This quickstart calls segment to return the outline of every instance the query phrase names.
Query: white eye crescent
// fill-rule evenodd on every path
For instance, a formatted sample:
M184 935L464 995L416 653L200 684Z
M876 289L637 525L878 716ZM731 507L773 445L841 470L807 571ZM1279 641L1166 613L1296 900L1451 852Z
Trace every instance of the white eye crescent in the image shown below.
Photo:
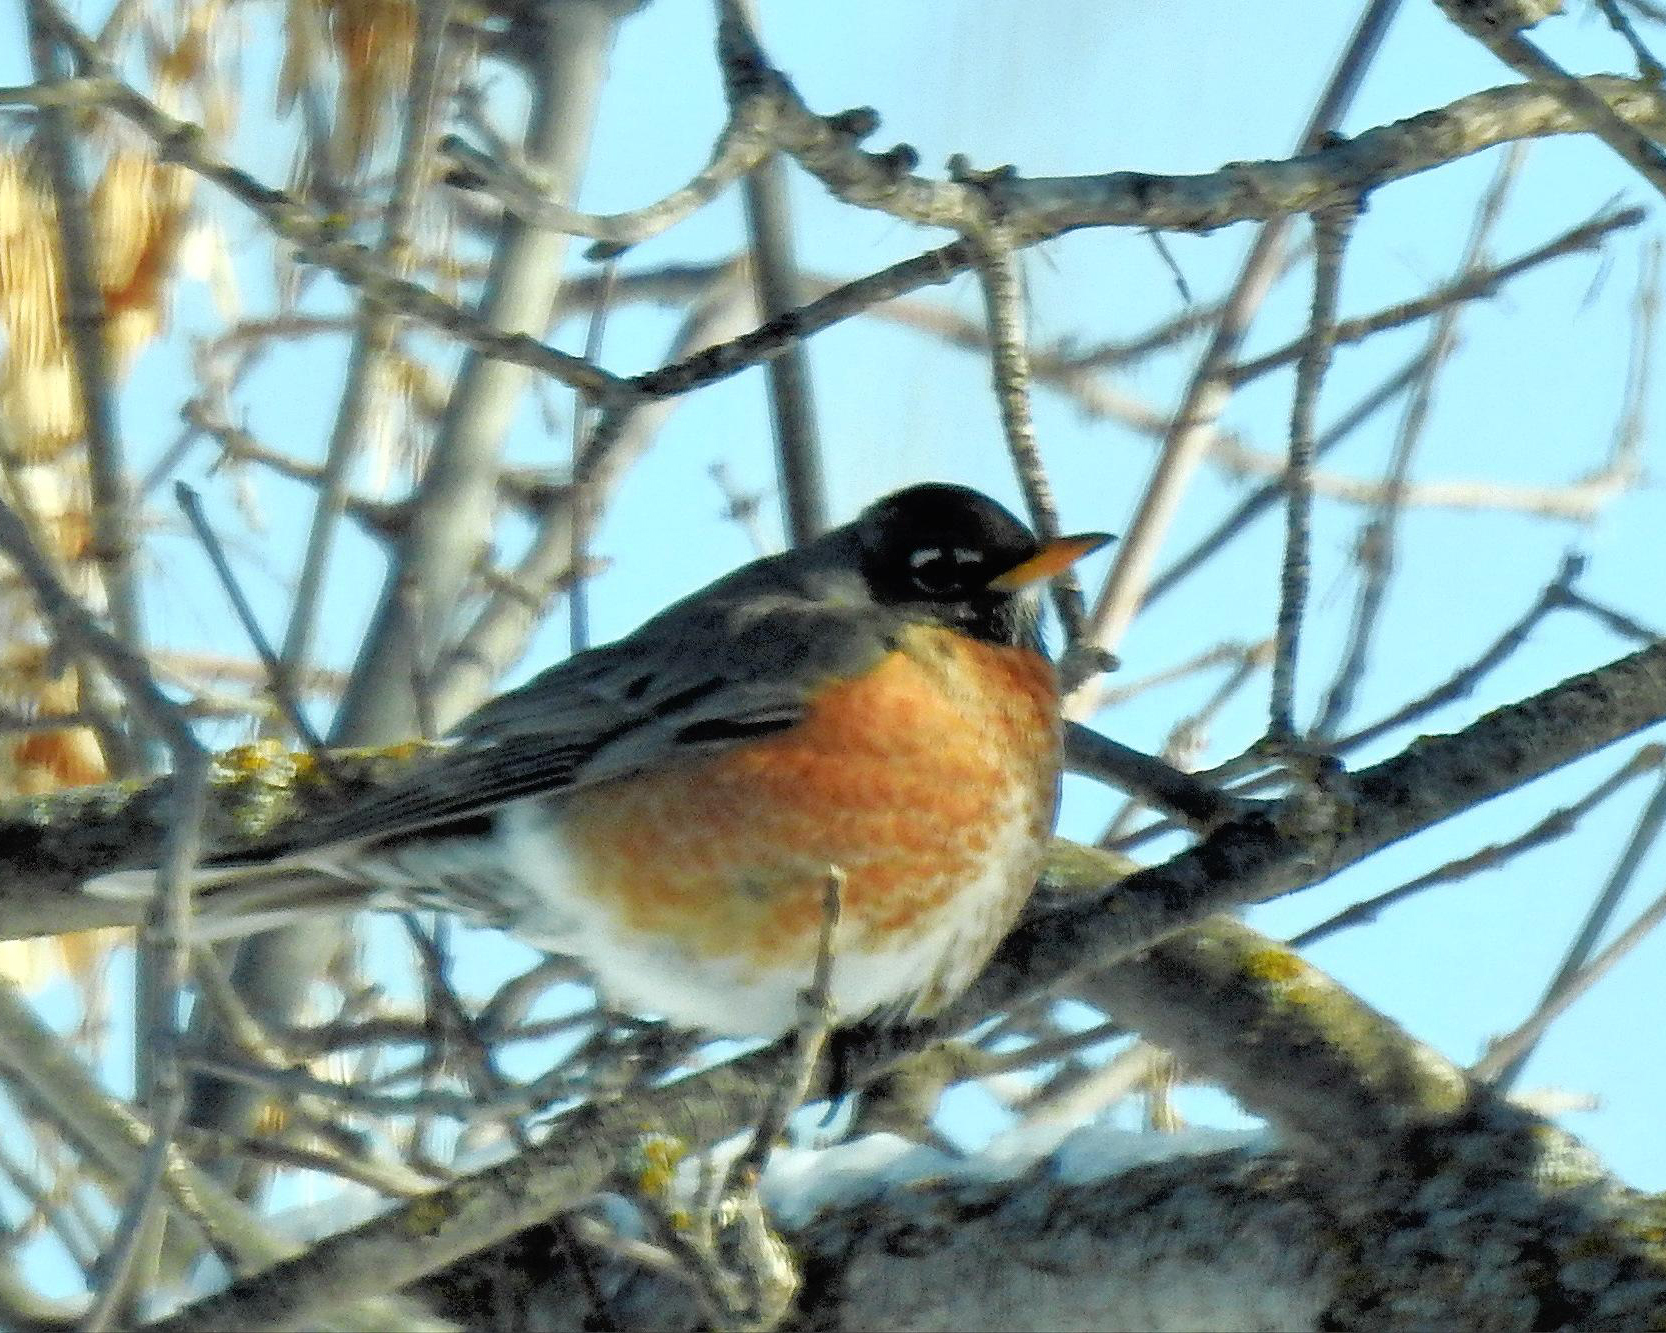
M918 569L928 564L935 563L943 558L943 551L939 548L923 548L914 551L909 558L910 569Z
M985 557L983 552L975 549L957 548L954 551L954 558L957 564L965 565L982 563Z

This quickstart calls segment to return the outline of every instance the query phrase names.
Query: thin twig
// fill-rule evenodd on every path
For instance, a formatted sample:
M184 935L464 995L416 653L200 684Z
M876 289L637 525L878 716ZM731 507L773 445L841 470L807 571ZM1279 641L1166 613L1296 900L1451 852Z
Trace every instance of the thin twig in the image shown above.
M151 1011L143 1016L153 1029L139 1046L154 1055L143 1066L150 1079L154 1120L151 1137L111 1253L104 1264L100 1293L92 1315L95 1327L112 1317L125 1296L130 1267L150 1227L171 1150L171 1136L184 1107L174 1041L180 997L188 966L189 872L195 860L198 835L205 808L209 761L183 710L160 691L147 664L135 651L102 627L56 578L17 513L0 501L0 544L29 585L42 612L61 638L98 659L152 731L168 745L173 759L173 795L178 807L165 842L146 952L152 962Z
M1162 811L1193 828L1207 830L1245 812L1243 801L1157 758L1139 752L1075 722L1067 722L1065 740L1067 763L1070 770L1100 779L1136 797L1143 804Z
M1455 735L1431 737L1402 756L1350 775L1358 799L1318 858L1311 820L1262 819L1220 830L1196 850L1119 885L1116 912L1095 895L1013 930L969 993L921 1030L863 1043L857 1081L919 1044L939 1039L1052 984L1067 985L1105 959L1124 958L1106 988L1115 1004L1183 1055L1201 1076L1223 1078L1245 1102L1367 1171L1389 1171L1402 1159L1407 1125L1423 1127L1434 1159L1418 1168L1432 1175L1482 1148L1491 1110L1447 1063L1285 952L1274 970L1259 967L1273 945L1235 923L1217 920L1181 936L1182 923L1326 877L1429 824L1461 813L1659 719L1666 709L1666 646L1646 649L1498 710ZM787 1055L780 1045L667 1084L644 1085L620 1103L592 1103L526 1154L338 1235L300 1261L277 1266L176 1312L158 1330L246 1325L256 1313L271 1323L315 1323L331 1304L402 1285L470 1250L574 1206L623 1171L647 1133L704 1146L745 1129L755 1118ZM1249 1024L1247 1035L1219 1043L1208 1012L1230 1002L1229 1021ZM1225 980L1254 965L1262 984L1241 991ZM1292 983L1321 1003L1289 1004ZM1349 1036L1341 1044L1322 1034L1340 1023Z
M55 0L31 0L47 10L55 27L82 63L84 72L114 81L107 106L154 141L163 160L183 165L224 189L259 216L279 236L296 246L307 261L329 268L361 291L365 299L397 309L400 313L452 334L474 350L501 360L526 365L582 391L603 397L619 391L622 381L605 371L547 345L529 335L501 330L424 287L395 275L363 246L342 237L338 221L291 194L269 186L208 151L202 127L173 116L118 78L115 70Z
M630 378L628 387L652 398L675 396L731 377L778 354L785 346L828 328L883 301L947 281L972 263L972 247L958 240L838 286L802 306L745 333L683 355L681 359Z
M797 547L813 539L828 527L827 491L808 355L802 339L791 340L765 367L778 465L778 482L788 543ZM745 178L743 189L754 289L761 319L776 320L803 305L805 296L794 244L785 162L773 153L761 159ZM760 99L750 79L736 78L733 63L723 63L733 114ZM738 0L738 11L745 23L757 23L756 0Z
M1616 0L1595 0L1595 4L1614 30L1631 48L1640 76L1658 82L1666 81L1666 69L1646 46Z
M206 811L211 762L206 752L193 748L174 754L177 808L157 877L157 899L147 926L146 946L157 958L156 1012L140 1016L147 1029L136 1038L154 1048L151 1095L152 1126L134 1186L101 1268L99 1289L82 1326L86 1333L102 1333L126 1302L142 1242L158 1243L163 1180L186 1107L186 1089L179 1062L180 1002L188 977L190 958L191 873L197 859L200 834Z
M977 1071L978 1077L986 1077L1034 1068L1038 1065L1069 1060L1088 1048L1126 1037L1128 1028L1116 1020L1105 1019L1084 1028L1030 1041L1013 1050L998 1052L984 1050ZM986 1037L980 1041L987 1048L990 1039Z
M367 1187L392 1198L414 1198L432 1189L439 1181L399 1162L351 1156L312 1144L295 1142L288 1138L240 1136L188 1128L180 1133L181 1142L194 1152L235 1153L278 1166L321 1173Z
M421 961L430 1012L437 1007L445 1023L455 1035L466 1057L468 1078L477 1095L494 1101L500 1100L513 1086L500 1070L495 1053L450 983L450 951L420 926L413 913L401 913L401 919ZM521 1147L528 1146L524 1130L512 1116L506 1118L511 1138Z
M1430 691L1375 722L1335 741L1333 748L1339 751L1356 749L1437 708L1469 696L1483 679L1523 646L1532 630L1569 595L1567 589L1583 568L1583 558L1571 554L1564 557L1557 574L1519 619L1504 630L1476 659L1457 670Z
M308 720L292 687L292 682L260 626L230 566L221 543L203 511L199 494L182 480L173 487L176 501L203 548L244 631L267 673L269 688L293 730L310 752L328 768L329 763L322 741Z
M130 704L140 712L146 723L178 754L199 748L188 722L175 703L160 691L143 659L102 626L62 584L33 543L25 525L13 509L0 498L0 548L10 558L29 585L43 613L58 634L79 651L95 657L121 687Z
M1246 653L1258 656L1271 655L1271 639L1264 639L1251 643L1230 640L1219 642L1169 666L1155 669L1143 676L1118 675L1115 685L1105 687L1099 696L1102 707L1111 708L1154 689L1186 679L1221 666L1235 666L1242 662Z
M1613 233L1639 225L1648 215L1643 208L1631 207L1602 213L1505 263L1464 272L1420 298L1383 309L1363 317L1337 322L1334 336L1335 346L1361 342L1373 335L1440 314L1452 305L1495 296L1507 282L1554 259L1595 250ZM1301 337L1269 353L1237 363L1226 373L1235 384L1242 385L1300 357L1308 335Z
M568 586L569 630L569 652L577 654L590 646L588 582L583 574L588 566L589 533L595 518L587 474L581 471L580 461L586 452L591 415L581 396L575 396L569 470L572 480L569 502L572 514L569 565L572 576ZM611 257L604 262L600 295L592 306L583 354L586 360L598 362L618 275L618 259Z
M742 98L731 106L728 119L717 135L707 163L687 183L658 200L635 209L604 215L586 213L569 207L551 198L546 184L530 175L514 154L504 154L503 145L484 153L456 135L444 136L437 151L452 162L454 168L447 183L460 188L485 191L517 217L540 227L598 241L589 258L607 258L664 232L697 212L764 161L773 148L773 110L767 98Z
M90 1285L96 1273L101 1240L84 1213L69 1207L60 1176L51 1184L36 1177L43 1167L37 1152L35 1163L30 1164L13 1155L9 1143L0 1139L0 1177L14 1189L31 1211L14 1229L8 1228L0 1236L9 1246L41 1225L51 1232Z
M1265 184L1246 183L1242 164L1203 179L1124 172L1097 177L1015 180L1008 188L1025 217L1025 246L1083 226L1132 226L1204 231L1247 219L1263 220L1332 203L1501 142L1523 137L1580 132L1583 127L1550 95L1513 87L1481 93L1407 122L1370 131L1335 149L1265 166ZM505 334L431 291L390 274L364 248L341 239L335 221L204 151L200 128L172 117L122 82L92 44L60 11L55 0L35 0L47 6L86 69L113 82L107 105L153 139L167 160L179 162L230 192L305 256L408 317L435 327L495 359L528 366L600 400L674 394L728 377L872 302L862 294L895 282L847 284L844 309L813 301L808 324L790 315L707 356L626 379L559 351L525 334ZM836 178L840 195L911 220L959 225L970 206L964 186L899 175L895 155L857 154L845 120L813 118L817 167ZM1623 114L1644 123L1660 119L1662 109L1634 81L1599 77L1589 87ZM940 281L972 265L970 251L957 243L934 253L944 257L930 278L915 271L906 290L922 281ZM1391 0L1378 0L1373 23Z
M738 1155L728 1171L724 1194L736 1182L744 1189L754 1189L769 1154L783 1134L791 1114L803 1101L827 1036L838 1017L832 1006L831 989L836 956L836 937L842 917L845 874L841 867L831 866L825 874L820 932L811 980L800 996L798 1022L795 1034L794 1053L756 1125L747 1147Z
M92 1078L82 1063L67 1052L58 1035L46 1027L10 984L0 981L0 1070L23 1102L62 1132L76 1147L95 1176L122 1190L131 1190L150 1134L146 1127ZM189 1160L176 1146L170 1152L162 1183L179 1215L193 1223L218 1251L229 1256L238 1269L252 1271L294 1256L301 1248L292 1240L281 1238L220 1182ZM368 1329L412 1328L410 1312L385 1296L373 1295L355 1301L354 1327ZM432 1328L431 1319L420 1327Z
M1500 1057L1497 1046L1487 1055L1487 1078L1502 1090L1512 1086L1551 1019L1571 1001L1570 990L1579 993L1596 979L1580 977L1586 962L1649 852L1654 848L1666 826L1666 781L1662 781L1650 797L1610 874L1565 953L1532 1016L1506 1041L1509 1054Z
M1626 123L1580 79L1568 73L1519 31L1500 31L1472 14L1472 0L1439 0L1445 13L1520 75L1551 93L1591 132L1637 170L1657 190L1666 195L1666 154L1651 138Z
M1458 321L1462 307L1452 306L1443 311L1432 328L1421 370L1405 407L1388 468L1385 495L1360 532L1357 557L1364 570L1346 645L1314 726L1315 736L1331 738L1351 708L1357 687L1367 670L1370 651L1395 568L1397 529L1412 459L1430 417L1437 380L1456 346ZM1486 247L1526 155L1523 145L1515 145L1504 156L1479 205L1459 268L1460 275L1483 266Z
M542 959L524 972L504 982L481 1008L476 1020L480 1030L494 1040L510 1040L512 1030L523 1022L532 1005L554 985L578 979L582 973L574 960L557 956ZM586 1015L576 1014L570 1018L581 1019Z
M746 536L756 556L761 557L772 553L773 548L766 537L759 515L763 497L761 492L744 490L732 475L726 463L720 459L710 464L707 471L724 498L722 518L737 525Z
M1549 995L1519 1027L1492 1043L1486 1055L1470 1069L1474 1077L1503 1087L1525 1062L1552 1022L1602 977L1666 918L1666 892L1643 910L1635 920L1585 966L1569 976L1560 989Z
M1197 364L1171 420L1158 462L1094 605L1089 622L1092 643L1113 653L1144 599L1155 557L1207 445L1210 429L1230 397L1231 386L1222 376L1235 357L1279 268L1289 219L1282 218L1263 224L1225 304L1211 342ZM1363 14L1299 141L1305 147L1313 146L1340 122L1372 61L1399 6L1399 0L1374 0ZM1087 696L1080 696L1068 706L1072 716L1080 717L1091 704Z
M1577 590L1569 589L1561 592L1559 604L1585 612L1596 619L1615 635L1643 644L1653 642L1663 637L1663 631L1648 625Z
M1293 707L1299 641L1310 575L1311 476L1315 454L1314 425L1318 397L1333 350L1342 258L1358 209L1346 207L1314 214L1315 275L1309 329L1298 365L1291 414L1288 464L1284 484L1286 499L1286 527L1272 665L1268 739L1286 745L1297 741Z
M449 714L460 701L473 700L523 650L526 637L558 590L574 575L570 567L572 510L568 504L549 504L511 580L494 591L473 622L437 663L432 688L442 710ZM604 409L592 430L573 481L587 492L593 504L601 504L650 444L678 404L674 396L633 409ZM746 290L739 274L731 269L712 285L705 299L695 304L672 338L669 355L674 358L725 338L741 317Z
M1285 488L1282 474L1245 498L1202 538L1152 581L1145 602L1147 606L1171 592L1238 536L1247 531L1252 521L1276 503ZM1349 438L1409 388L1427 360L1421 353L1381 382L1354 405L1315 441L1315 458L1321 458Z
M343 390L335 415L283 642L281 666L273 675L274 687L292 693L294 675L305 670L340 518L349 506L348 483L361 448L397 323L395 311L366 298L358 310ZM376 262L394 273L403 273L408 263L412 214L429 168L429 148L447 62L444 58L445 32L449 17L449 0L426 0L416 7L416 33L412 56L412 75L393 186L374 253Z
M1208 725L1268 662L1269 654L1258 646L1244 650L1230 673L1197 710L1172 725L1159 762L1179 773L1178 765L1189 766L1204 749ZM1124 804L1097 841L1098 847L1126 851L1140 840L1169 828L1167 821L1158 821L1134 836L1124 834L1140 807L1150 804L1161 810L1172 807L1148 800L1148 794L1130 785L1134 798ZM1241 815L1245 809L1241 795L1226 792L1219 771L1209 774L1186 773L1191 789L1203 792L1214 791L1222 813L1235 805Z
M1144 1085L1168 1052L1145 1041L1137 1040L1109 1060L1093 1069L1073 1070L1068 1067L1022 1103L1023 1122L1026 1128L1062 1124L1072 1125L1089 1123Z
M106 341L104 299L97 280L98 254L71 114L61 107L42 108L39 117L56 199L57 253L65 322L74 354L88 457L94 554L100 569L116 637L132 649L142 642L140 591L133 562L135 544L133 506L118 428L109 353ZM38 80L52 83L61 76L59 41L53 34L54 10L45 0L27 0L30 49Z
M1654 745L1644 747L1578 801L1555 809L1518 836L1489 845L1350 906L1288 939L1290 948L1301 949L1351 927L1374 921L1383 910L1421 892L1460 881L1480 872L1501 868L1516 856L1548 844L1573 832L1580 819L1644 773L1662 767L1662 747Z
M977 267L985 302L993 384L1007 444L1033 526L1044 541L1060 535L1057 505L1038 446L1029 401L1030 369L1022 290L1017 259L1010 235L999 219L999 180L990 180L992 217L968 236L977 252ZM1087 646L1085 604L1078 575L1068 569L1052 582L1053 598L1067 642L1067 657L1060 670L1068 689L1096 672L1082 656L1070 654Z

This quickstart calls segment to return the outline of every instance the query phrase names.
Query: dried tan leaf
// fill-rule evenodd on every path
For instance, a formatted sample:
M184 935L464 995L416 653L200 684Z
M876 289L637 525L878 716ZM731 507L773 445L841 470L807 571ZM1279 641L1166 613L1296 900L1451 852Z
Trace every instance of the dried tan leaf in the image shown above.
M344 62L344 89L347 156L354 165L361 163L375 142L383 111L409 83L416 28L416 10L410 0L333 0L331 7L331 35Z
M386 108L408 84L416 31L416 10L411 0L289 0L285 55L279 78L279 108L287 111L309 73L316 71L320 58L316 36L322 27L336 53L341 69L335 144L338 165L358 169L374 147Z

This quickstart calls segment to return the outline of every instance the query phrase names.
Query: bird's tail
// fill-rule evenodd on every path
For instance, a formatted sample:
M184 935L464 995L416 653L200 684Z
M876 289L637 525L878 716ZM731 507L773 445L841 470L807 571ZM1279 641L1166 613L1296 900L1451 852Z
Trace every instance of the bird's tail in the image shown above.
M194 868L191 878L191 939L203 943L236 938L287 925L322 912L358 910L370 906L374 890L326 865L284 859L277 862L210 864ZM116 901L150 903L157 893L157 870L151 869L113 871L86 881L84 888L92 896Z

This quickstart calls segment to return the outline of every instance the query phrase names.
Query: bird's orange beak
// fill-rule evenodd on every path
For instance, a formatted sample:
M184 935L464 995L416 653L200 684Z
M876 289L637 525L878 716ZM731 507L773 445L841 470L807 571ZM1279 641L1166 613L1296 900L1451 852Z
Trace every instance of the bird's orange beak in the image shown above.
M1087 555L1100 549L1114 539L1109 533L1086 533L1057 538L1046 544L1039 552L991 580L986 587L996 591L1016 591L1056 576Z

